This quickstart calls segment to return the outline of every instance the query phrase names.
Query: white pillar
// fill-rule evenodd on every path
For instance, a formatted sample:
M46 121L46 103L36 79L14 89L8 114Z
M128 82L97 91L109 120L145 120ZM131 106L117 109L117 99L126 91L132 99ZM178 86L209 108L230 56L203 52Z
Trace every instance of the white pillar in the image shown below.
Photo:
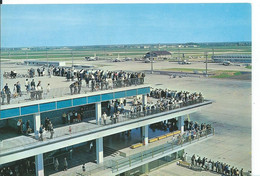
M96 156L97 164L102 163L103 163L103 137L96 139Z
M34 130L35 138L38 139L39 137L39 131L41 124L41 120L40 113L36 113L38 114L33 114L34 122Z
M148 125L144 126L142 128L142 141L145 146L148 145Z
M142 165L142 174L147 174L149 171L149 163Z
M147 105L147 94L146 94L142 96L142 101L143 105Z
M36 176L44 176L44 167L43 154L38 154L40 155L36 155L35 158L35 162Z
M181 132L182 135L184 132L184 117L183 116L179 116L178 118L177 127L178 125L178 130L182 131Z
M3 74L1 70L0 71L0 89L1 91L4 87L3 80Z
M96 124L101 124L101 118L102 114L101 109L102 111L101 106L101 102L97 102L99 103L95 103L95 110L96 120Z

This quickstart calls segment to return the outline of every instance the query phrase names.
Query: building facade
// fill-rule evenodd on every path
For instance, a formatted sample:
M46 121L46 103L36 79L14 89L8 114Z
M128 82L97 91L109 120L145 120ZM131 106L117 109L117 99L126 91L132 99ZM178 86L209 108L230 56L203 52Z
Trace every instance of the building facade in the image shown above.
M154 58L161 59L166 59L171 58L172 54L170 52L166 51L152 51L147 53L146 53L144 57L147 58L152 58L150 57Z
M216 55L212 56L212 60L217 63L222 63L220 62L228 61L238 63L251 63L252 61L252 59L251 55L234 54L233 54L230 54L226 55Z

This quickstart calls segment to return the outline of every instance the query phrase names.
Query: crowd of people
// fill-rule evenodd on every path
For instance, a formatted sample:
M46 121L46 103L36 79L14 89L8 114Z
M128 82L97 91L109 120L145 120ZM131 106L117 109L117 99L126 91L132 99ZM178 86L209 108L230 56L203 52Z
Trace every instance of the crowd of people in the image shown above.
M30 120L27 120L26 123L21 120L23 119L18 119L16 126L17 124L17 133L20 134L28 134L32 132L34 131L32 130Z
M3 77L8 78L15 79L17 76L17 72L14 70L9 71L11 72L4 72Z
M72 111L70 111L66 113L64 112L62 115L62 120L63 124L71 124L76 122L80 122L82 121L84 116L83 115L84 111L82 106L78 112L74 110Z
M201 92L200 93L194 92L196 93L191 93L187 91L179 91L179 92L175 90L163 89L152 89L150 93L150 96L156 98L157 98L162 101L163 100L169 100L169 104L171 102L174 104L178 104L181 106L183 106L191 104L197 102L203 102L204 99Z
M43 87L40 81L36 84L33 78L37 75L38 77L45 76L46 69L49 76L60 76L65 77L68 81L72 80L74 82L69 85L70 94L80 94L83 86L83 81L85 81L87 88L90 88L90 91L105 90L114 88L118 87L122 87L134 85L143 84L144 80L145 74L140 72L131 72L117 71L91 70L83 70L85 69L77 70L73 68L49 66L50 67L43 67L36 68L37 72L35 74L35 68L28 69L28 77L33 79L30 81L27 77L24 84L25 88L23 89L19 81L14 85L13 89L9 88L7 82L5 87L1 91L1 95L2 105L6 104L10 104L11 99L20 96L24 94L30 94L30 100L38 100L43 98ZM47 95L50 91L50 85L49 82L45 90L46 90Z
M46 116L44 123L44 125L41 124L39 130L39 140L43 141L43 135L44 131L49 132L50 132L50 137L48 138L53 139L54 132L54 128L52 123L50 119L47 117Z
M8 82L1 91L1 103L2 105L6 104L10 104L11 99L16 99L14 98L20 97L24 94L30 94L30 99L33 100L38 100L43 98L43 88L41 82L42 81L38 81L37 85L33 78L30 82L29 79L26 79L25 82L24 87L25 85L25 91L22 91L22 87L19 81L15 84L14 83L12 91L8 84ZM50 91L50 85L49 82L46 88L46 93L49 93Z
M191 165L193 166L197 166L202 168L208 171L217 172L215 173L221 174L227 176L245 176L244 171L242 167L240 170L236 167L230 165L230 164L219 161L214 161L205 157L203 157L203 158L198 155L196 155L194 154L191 158ZM187 153L185 153L182 160L187 161Z
M30 175L34 175L35 173L35 161L32 159L24 159L11 166L4 167L0 168L0 176L17 176Z

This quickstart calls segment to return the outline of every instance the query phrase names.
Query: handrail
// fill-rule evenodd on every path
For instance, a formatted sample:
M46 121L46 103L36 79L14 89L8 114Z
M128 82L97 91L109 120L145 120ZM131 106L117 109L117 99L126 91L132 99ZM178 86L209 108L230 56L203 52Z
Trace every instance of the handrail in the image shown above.
M49 91L46 87L46 89L39 88L39 90L33 90L23 91L11 94L10 99L10 104L16 104L24 102L40 100L45 99L49 99L56 98L73 95L78 94L86 94L89 92L104 91L102 90L116 89L124 87L128 87L140 85L144 84L144 78L142 77L140 78L132 78L123 80L121 79L113 81L112 79L107 80L109 81L97 82L94 84L90 83L88 87L82 85L79 81L76 81L70 85L74 85L72 86L57 88L51 88ZM5 93L5 106L7 103L7 96Z
M136 154L131 155L125 158L114 160L108 160L103 163L104 164L99 164L90 168L85 172L79 172L80 175L84 175L85 176L93 174L93 171L96 171L101 169L103 170L107 169L111 171L111 172L115 174L119 172L120 172L121 169L132 167L143 162L145 162L149 159L160 156L164 153L165 154L166 154L179 148L182 148L183 145L189 145L192 143L198 142L200 138L197 137L191 140L191 141L185 139L189 139L189 136L182 136L182 138L177 140L178 141L173 141L165 143L159 146L154 147ZM214 132L214 128L210 128L212 129L207 129L205 134L202 133L200 134L202 139L206 139L207 137L212 136L214 135L213 130ZM179 140L183 142L179 143ZM110 164L108 166L107 162L108 163ZM182 141L187 141L185 142Z
M36 141L33 143L29 143L24 146L20 146L22 148L14 151L8 151L4 153L0 154L0 156L3 156L18 152L18 151L22 151L31 149L37 147L48 145L54 143L61 142L66 140L84 136L87 134L91 134L106 130L113 129L118 126L118 127L123 125L135 123L139 121L140 121L144 120L144 116L146 121L148 119L150 119L155 118L157 114L167 115L168 114L190 109L202 106L205 104L208 104L212 102L210 101L205 100L205 102L203 102L203 105L199 105L202 103L196 103L193 105L187 105L187 107L178 108L170 110L163 111L157 110L159 111L155 111L152 114L148 113L143 116L144 112L140 112L140 116L134 116L137 118L131 118L128 114L120 115L118 119L120 120L115 124L111 122L107 123L108 124L103 126L103 125L98 127L94 126L92 128L84 129L84 131L78 131L75 133L71 133L73 134L68 137L64 138L64 136L68 136L66 135L58 136L52 140L44 141ZM73 128L73 125L70 126ZM8 150L12 150L10 149L5 149ZM36 142L37 144L34 143Z
M132 158L130 167L133 166L138 163L142 162L146 159L152 158L156 155L159 155L167 153L168 151L172 151L179 148L183 147L183 145L188 145L197 141L199 141L199 138L203 138L204 139L208 138L208 136L212 136L214 135L213 130L214 132L214 128L210 128L212 129L207 129L205 134L201 133L200 135L197 135L201 137L197 137L193 139L190 140L192 141L186 140L189 139L189 136L183 136L176 141L168 142L159 146L155 147L152 148L145 151L143 151L137 154L131 155L125 158ZM112 168L112 172L116 172L122 168L126 165L127 160L124 158L125 159L120 159L116 161L119 163L120 163L117 169L116 170L114 166Z

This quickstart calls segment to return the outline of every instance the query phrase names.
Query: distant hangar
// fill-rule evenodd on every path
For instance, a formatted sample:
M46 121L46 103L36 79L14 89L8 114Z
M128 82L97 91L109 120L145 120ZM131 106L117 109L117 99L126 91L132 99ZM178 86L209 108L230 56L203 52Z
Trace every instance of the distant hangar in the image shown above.
M144 58L148 58L153 57L151 58L166 59L171 58L172 54L170 52L166 51L153 51L146 53L144 57Z
M252 62L252 58L251 55L247 54L249 55L241 54L228 54L224 55L216 55L212 56L212 60L215 62L220 63L226 61L228 61L236 63L250 63Z

